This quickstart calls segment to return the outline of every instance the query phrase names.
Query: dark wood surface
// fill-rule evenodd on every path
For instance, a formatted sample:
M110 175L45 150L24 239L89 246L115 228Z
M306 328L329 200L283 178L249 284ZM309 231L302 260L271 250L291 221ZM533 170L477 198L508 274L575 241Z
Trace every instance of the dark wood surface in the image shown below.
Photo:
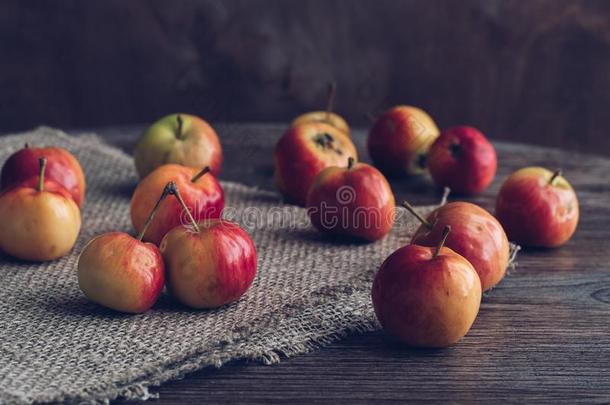
M416 350L405 347L382 332L353 336L309 354L283 360L279 365L269 366L239 361L218 369L206 369L188 376L184 380L167 383L158 389L160 405L190 402L369 402L383 400L434 402L515 402L610 403L610 159L558 150L498 142L496 146L499 154L499 172L491 188L471 200L493 210L495 195L502 180L515 169L531 164L562 169L577 191L581 205L581 220L574 238L564 247L555 250L525 249L518 257L518 265L497 288L484 296L479 315L471 331L459 344L444 350ZM225 162L221 178L272 189L272 149L283 128L277 125L224 125L219 128L225 152ZM438 202L439 193L426 178L392 180L392 185L398 199L406 198L418 204ZM98 129L108 141L129 151L133 146L140 127ZM368 160L363 150L364 132L356 131L355 138L364 160Z

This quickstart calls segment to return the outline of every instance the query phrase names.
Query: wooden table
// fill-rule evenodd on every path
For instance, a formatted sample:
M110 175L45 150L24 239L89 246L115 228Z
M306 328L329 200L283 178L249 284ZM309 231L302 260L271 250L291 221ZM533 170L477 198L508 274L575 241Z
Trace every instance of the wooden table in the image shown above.
M212 403L221 402L365 402L383 400L447 402L487 402L497 400L520 402L610 403L610 159L558 150L498 142L499 170L493 185L482 194L470 200L492 210L495 196L501 183L512 171L523 166L536 165L562 169L577 191L581 205L581 220L574 238L564 247L555 250L525 249L518 257L518 265L497 288L484 296L479 315L471 331L461 343L444 350L416 350L405 347L381 332L352 336L315 352L282 361L279 365L269 366L254 363L236 362L219 369L207 369L161 387L159 404L171 404L191 401ZM218 125L224 149L225 161L221 178L273 189L271 157L275 142L282 132L283 125ZM398 201L405 198L416 204L436 203L440 193L424 178L392 180L392 185ZM141 127L97 129L109 142L131 151ZM368 159L364 150L365 131L356 131L354 137L364 161Z

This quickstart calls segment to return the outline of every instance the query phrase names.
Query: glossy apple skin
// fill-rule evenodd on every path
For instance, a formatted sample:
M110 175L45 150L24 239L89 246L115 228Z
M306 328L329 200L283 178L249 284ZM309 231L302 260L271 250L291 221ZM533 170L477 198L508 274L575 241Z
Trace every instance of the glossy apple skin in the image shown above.
M307 194L315 178L324 168L332 166L346 166L349 156L357 160L357 151L349 137L334 127L324 123L316 122L310 122L298 126L289 128L283 135L277 143L274 152L274 159L275 179L279 190L288 200L302 206L306 205ZM332 139L328 142L324 139Z
M215 130L204 120L194 115L182 114L171 114L159 120L146 130L137 144L134 154L135 165L141 179L163 164L174 163L198 169L209 166L215 175L219 175L223 158L221 145ZM178 115L182 118L183 123L181 132L179 133Z
M196 232L190 227L176 227L165 236L160 247L166 266L167 287L174 297L187 306L198 309L219 307L238 300L248 289L252 283L256 274L257 260L255 246L247 233L236 224L223 220L208 220L199 223L200 232Z
M431 247L437 246L441 239L445 226L449 225L451 229L446 241L445 245L468 260L473 266L479 276L483 292L495 286L504 278L509 263L510 249L507 236L503 228L496 218L482 208L474 204L466 202L451 202L435 210L427 216L428 223L434 224L431 230L424 225L419 226L410 243Z
M554 174L550 171L541 167L528 167L519 170L512 174L503 184L496 200L496 215L504 227L510 239L524 246L557 247L566 243L572 236L576 230L579 218L579 204L575 191L564 177L559 176L549 185L549 181Z
M352 168L330 167L320 172L309 191L307 202L308 214L313 225L321 232L349 236L370 241L374 241L382 238L390 232L394 222L395 201L391 188L384 176L375 168L365 163L356 163Z
M428 168L435 183L442 187L449 187L452 192L462 194L472 194L480 192L487 188L495 176L497 165L497 159L495 150L493 146L482 133L475 128L464 126L446 128L431 146L428 155Z
M88 299L100 305L117 311L129 313L144 313L154 305L161 293L164 285L164 263L158 248L153 244L142 242L125 233L117 232L102 234L90 241L83 250L78 259L78 280L79 286Z
M385 330L410 346L419 347L442 348L458 342L470 329L478 313L482 293L479 278L475 270L467 260L450 249L443 247L438 256L434 257L435 248L425 247L411 244L400 248L386 259L375 276L372 291L373 306L378 319Z
M194 183L190 180L201 170L175 164L165 164L154 170L139 183L132 197L130 210L132 223L137 232L141 231L149 215L168 182L174 181L178 187L181 195L196 221L207 219L220 218L224 205L224 191L214 175L208 173L202 176ZM174 198L166 198L161 204L153 220L145 233L143 240L158 245L167 232L177 226L188 223L188 220L179 202Z
M314 122L320 122L328 124L332 126L346 134L346 135L351 136L351 131L349 126L346 121L342 117L335 113L324 111L313 111L306 113L299 116L292 121L291 128L305 123Z
M429 115L419 108L401 105L384 112L376 120L368 135L367 146L369 153L376 167L386 174L394 176L405 174L422 174L426 169L426 157L429 147L439 135L439 129Z
M45 174L45 178L56 182L64 187L70 193L71 197L80 208L84 203L86 186L84 173L77 159L69 152L63 148L55 147L36 148L30 147L26 147L12 154L3 165L0 177L1 187L2 191L22 184L23 182L32 178L38 178L39 172L39 159L43 157L47 159Z
M35 187L23 186L14 187L4 192L0 197L0 217L2 221L0 228L0 246L4 252L19 259L33 261L47 261L57 259L65 255L72 249L79 233L81 224L80 210L72 198L71 194L62 186L51 180L46 180L44 184L44 191L38 191Z

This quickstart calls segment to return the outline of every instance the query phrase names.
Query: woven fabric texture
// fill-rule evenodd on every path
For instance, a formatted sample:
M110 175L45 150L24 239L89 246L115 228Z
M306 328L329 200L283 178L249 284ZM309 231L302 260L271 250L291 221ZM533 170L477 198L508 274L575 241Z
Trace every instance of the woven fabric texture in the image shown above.
M0 403L16 404L49 401L102 402L119 397L147 399L152 395L147 388L207 366L219 367L225 362L237 359L255 359L271 364L286 356L307 352L352 332L378 329L370 299L370 288L374 272L389 254L408 241L418 223L401 210L394 231L382 241L370 244L331 241L312 229L304 209L282 204L279 194L224 181L228 218L235 220L250 232L258 251L258 273L250 290L238 302L216 310L196 311L183 307L164 293L152 310L142 315L119 314L88 302L78 287L76 273L78 255L87 241L97 235L111 231L133 232L129 216L130 195L137 182L132 158L120 151L106 145L94 136L71 137L51 128L40 128L32 132L0 138L0 162L27 142L35 146L62 146L75 154L84 168L88 185L81 232L71 255L46 264L20 262L4 256L0 257ZM421 207L422 214L432 207Z

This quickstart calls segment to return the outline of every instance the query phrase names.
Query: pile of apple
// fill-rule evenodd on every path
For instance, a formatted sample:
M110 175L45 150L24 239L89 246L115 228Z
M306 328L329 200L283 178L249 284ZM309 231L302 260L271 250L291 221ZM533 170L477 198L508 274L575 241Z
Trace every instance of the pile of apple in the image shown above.
M402 205L422 222L410 243L390 255L379 268L372 287L372 302L379 321L388 332L410 345L421 347L445 347L458 341L468 332L478 314L482 293L496 286L504 277L511 258L509 239L524 246L557 247L569 240L575 231L579 215L578 201L573 189L561 174L538 167L528 167L513 173L504 183L497 197L496 216L472 203L460 201L443 204L424 219L407 201ZM357 155L347 123L330 109L306 114L297 118L277 143L274 154L275 177L279 189L288 200L307 207L312 224L321 231L332 235L370 241L381 239L390 232L395 220L395 199L384 175L417 175L429 172L434 182L459 194L474 194L486 189L495 177L497 162L495 149L481 132L472 127L460 126L440 131L430 116L418 107L397 106L381 114L375 121L368 135L367 147L375 166L357 162Z

